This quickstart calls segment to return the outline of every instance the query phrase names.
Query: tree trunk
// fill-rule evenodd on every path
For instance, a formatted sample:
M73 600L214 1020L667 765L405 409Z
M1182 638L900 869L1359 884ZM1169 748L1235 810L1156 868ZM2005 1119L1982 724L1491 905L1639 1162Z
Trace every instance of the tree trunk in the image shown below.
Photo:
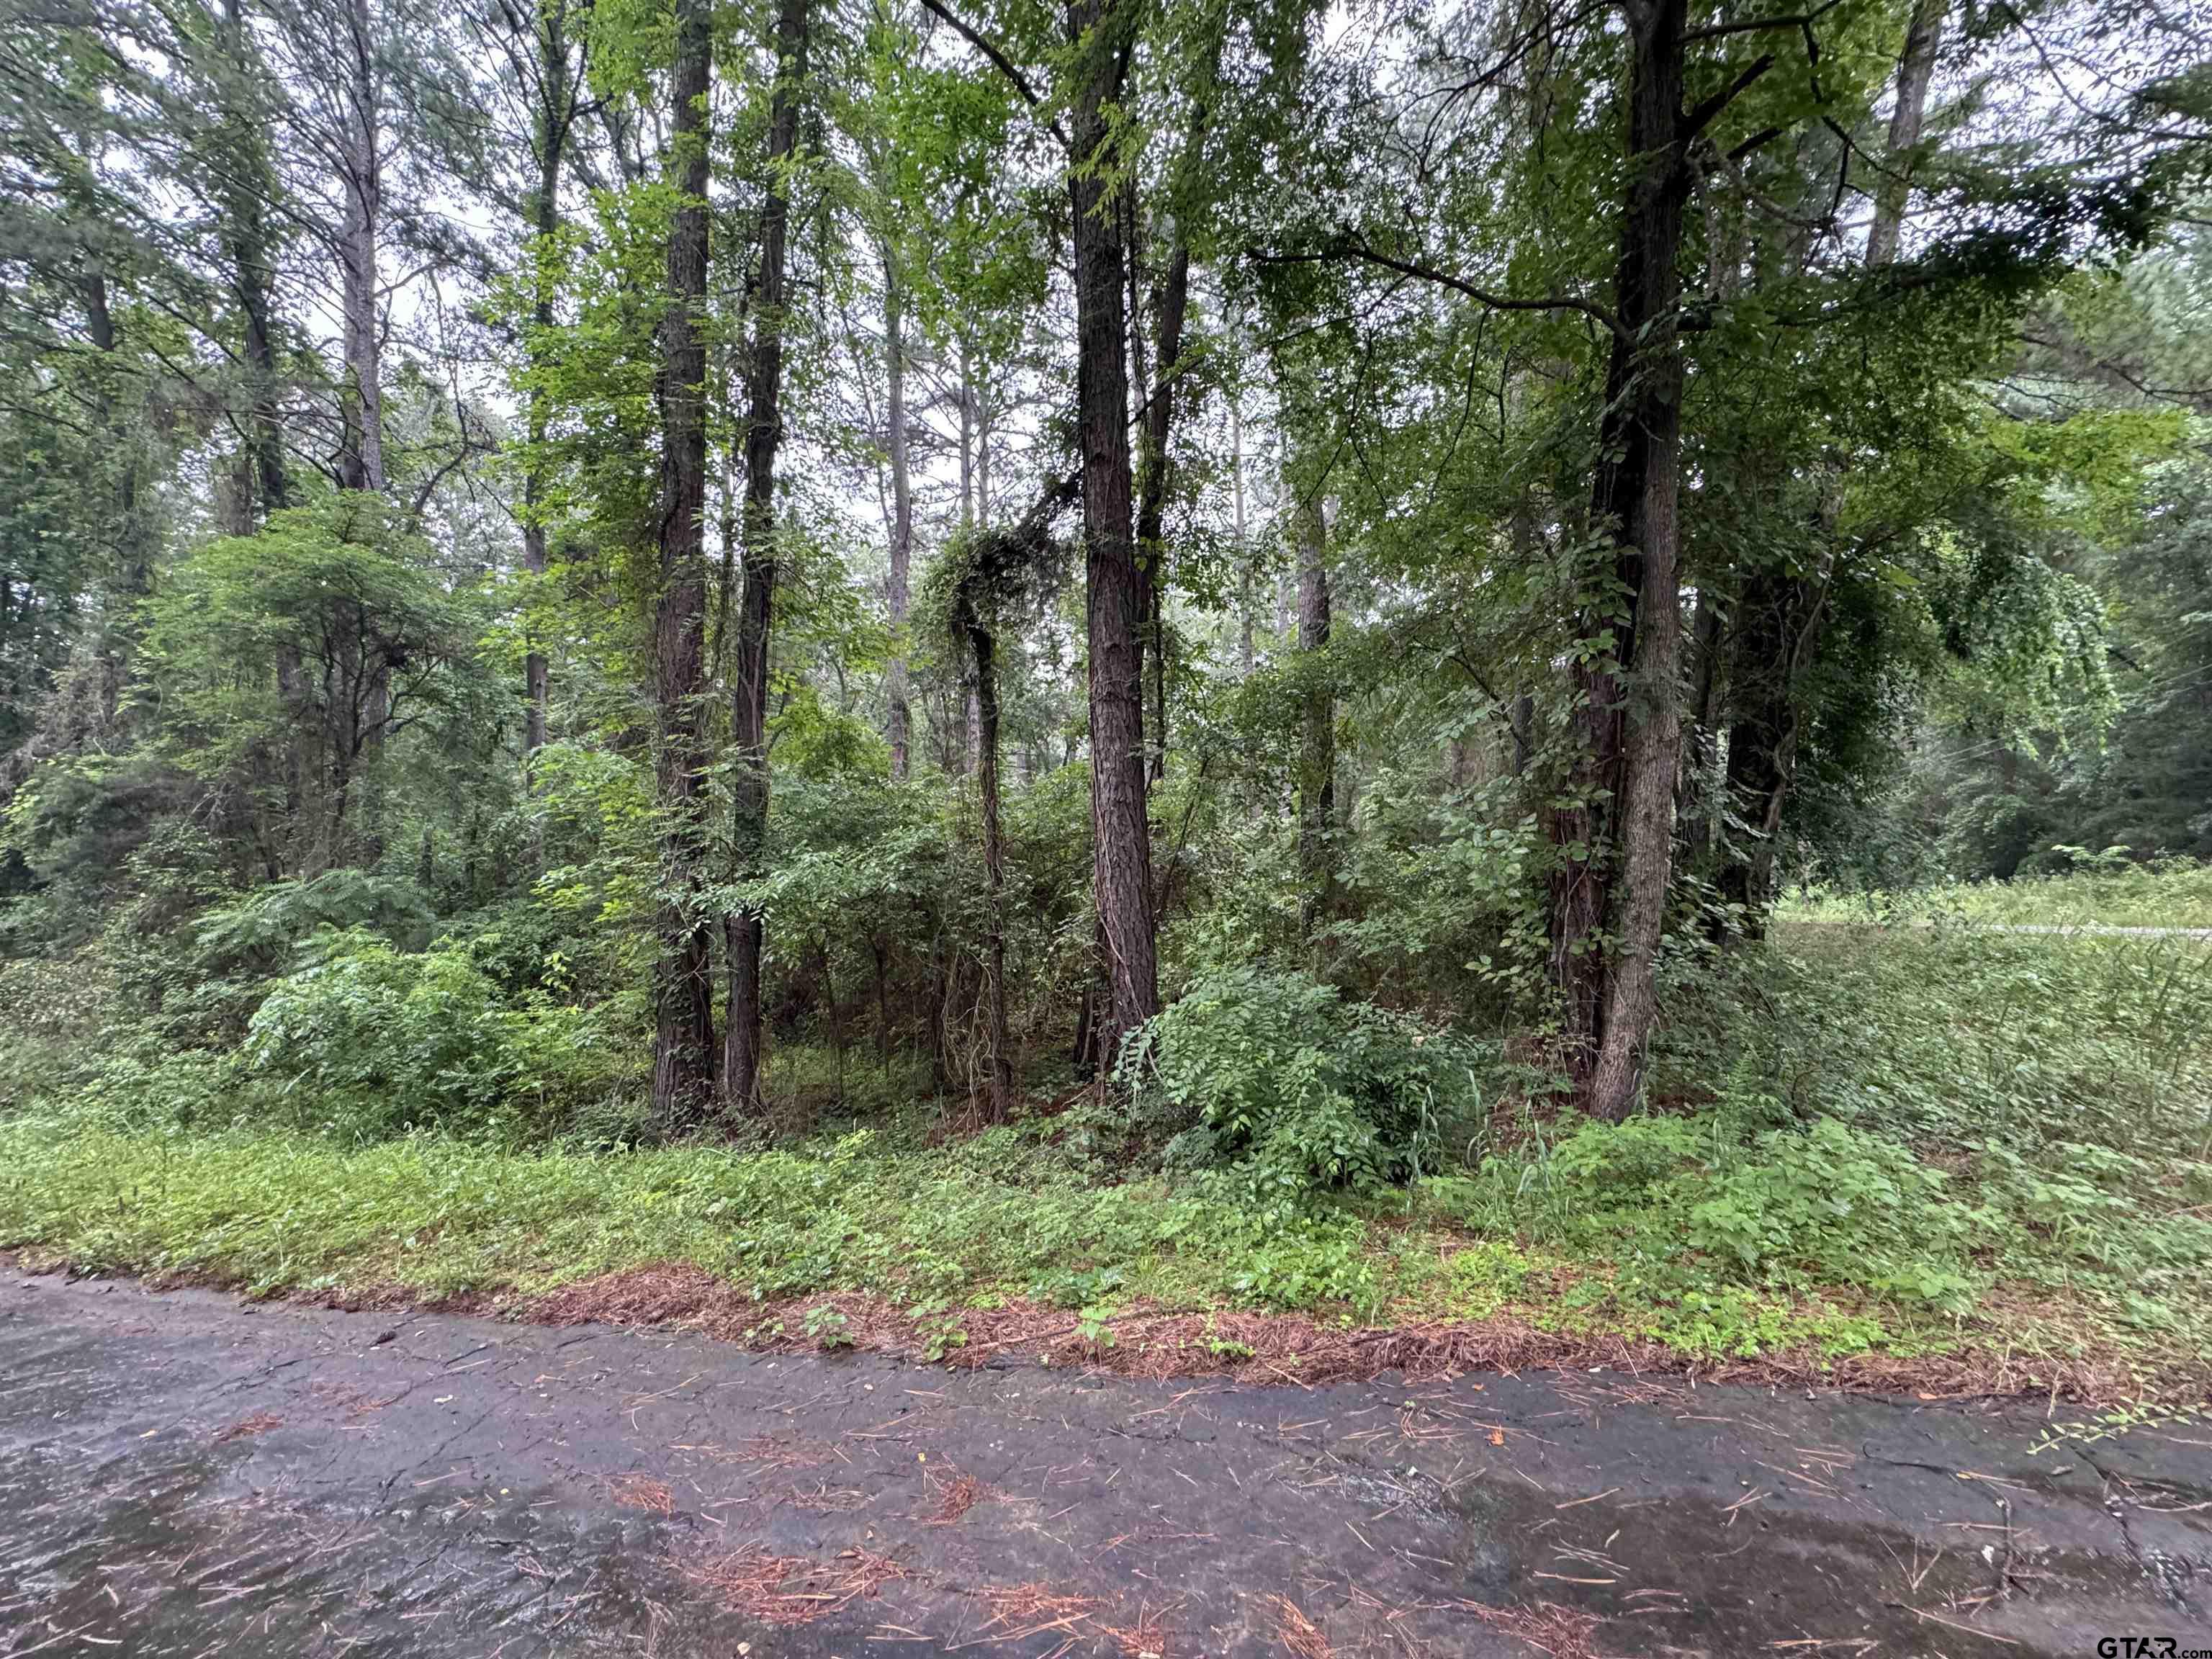
M1699 868L1708 868L1715 826L1711 814L1714 760L1717 750L1721 653L1724 640L1720 601L1709 587L1700 586L1694 610L1690 726L1678 807L1683 846Z
M789 208L787 163L795 149L806 63L810 0L781 0L776 25L777 76L771 104L767 155L771 184L763 213L760 270L754 297L755 330L749 369L743 586L733 653L732 740L738 762L733 783L733 851L736 870L744 878L761 874L767 828L769 782L766 732L770 633L775 580L775 466L781 438L787 252ZM741 910L725 921L728 974L722 1085L726 1099L740 1110L757 1111L763 1035L762 984L763 919L757 910Z
M264 191L272 185L266 131L255 110L232 106L234 92L226 95L223 174L218 184L223 212L222 240L231 267L231 283L244 322L244 352L250 409L245 432L259 523L289 505L289 484L278 404L279 392L274 331L274 244ZM240 0L227 0L223 24L224 47L231 70L243 85L261 71L250 57Z
M1070 113L1073 154L1070 172L1079 347L1078 397L1084 504L1095 897L1111 993L1100 1024L1099 1054L1109 1066L1124 1035L1158 1012L1155 921L1146 796L1139 623L1143 605L1133 524L1124 301L1125 252L1104 168L1110 142L1107 108L1118 99L1127 69L1127 27L1117 0L1072 0L1066 15L1068 40L1078 50L1079 85Z
M1790 653L1795 580L1778 567L1764 566L1752 574L1740 601L1730 680L1731 724L1726 776L1728 797L1760 832L1753 846L1733 848L1720 873L1722 899L1741 908L1743 932L1754 939L1764 933L1763 913L1773 860L1763 831L1771 813L1778 819L1783 775L1780 755L1791 720L1785 663Z
M1816 655L1826 607L1827 584L1839 551L1831 546L1828 572L1816 577L1769 564L1754 572L1746 584L1731 664L1728 795L1753 829L1749 846L1732 849L1720 875L1722 897L1741 908L1741 928L1747 938L1762 938L1773 900L1780 826L1794 779L1802 717L1798 702L1804 676ZM1899 62L1897 94L1887 135L1887 168L1878 188L1867 254L1869 267L1881 268L1895 260L1908 196L1911 152L1918 143L1945 18L1946 0L1918 0ZM1833 508L1825 501L1819 510L1821 540L1833 543Z
M1948 0L1917 0L1900 61L1896 100L1888 129L1885 168L1877 187L1867 251L1869 266L1881 267L1893 262L1898 252L1903 220L1909 197L1912 153L1921 140L1928 94L1942 44Z
M887 376L887 443L892 491L892 520L890 541L889 617L892 637L892 655L888 670L889 733L893 780L903 781L908 776L911 719L905 631L908 618L912 522L912 494L905 398L902 295L897 255L887 242L884 246L885 332Z
M1595 1115L1618 1121L1632 1108L1640 1087L1644 1052L1656 1009L1654 974L1672 865L1674 787L1680 750L1678 520L1682 369L1679 340L1679 258L1689 185L1683 117L1685 0L1626 0L1632 61L1627 150L1632 162L1615 282L1615 310L1621 329L1613 340L1592 508L1613 544L1619 599L1589 617L1576 669L1584 756L1571 794L1581 803L1553 813L1553 966L1565 999L1567 1059L1578 1100ZM1611 647L1598 646L1595 636L1610 629Z
M960 504L960 523L964 529L976 523L975 463L975 396L971 376L970 353L968 341L963 337L958 347L959 388L959 431L958 453Z
M705 686L705 354L702 330L708 254L708 137L705 115L712 57L708 0L677 0L672 143L680 198L672 222L668 254L669 312L664 325L665 359L659 389L663 441L659 558L653 636L657 791L664 820L659 929L661 950L654 981L656 1031L652 1097L656 1115L671 1127L690 1127L702 1118L713 1097L714 1060L708 931L695 908L703 860L705 747L699 726L699 701Z
M1240 399L1233 394L1230 399L1234 548L1239 580L1238 663L1240 678L1249 678L1255 669L1255 593L1249 544Z
M985 1121L994 1124L1010 1117L1015 1091L1005 992L1004 862L1000 793L1000 713L994 633L981 621L970 619L965 627L975 672L980 734L977 766L987 890L985 958Z
M1191 252L1188 240L1189 200L1202 160L1211 114L1211 100L1202 93L1194 101L1169 206L1176 225L1168 266L1155 297L1158 333L1152 366L1157 377L1146 407L1136 533L1146 581L1152 714L1151 782L1164 780L1167 757L1167 635L1164 622L1167 581L1164 515L1170 477L1170 444L1188 310ZM1222 36L1217 33L1200 84L1208 90L1218 78Z
M1784 810L1794 778L1802 720L1800 703L1804 675L1816 653L1825 620L1831 566L1815 580L1775 566L1756 572L1747 587L1730 679L1732 714L1727 781L1729 797L1754 829L1751 844L1729 859L1720 880L1723 898L1743 907L1742 930L1747 938L1762 938L1774 897L1774 875Z
M571 108L568 107L568 53L561 11L547 7L536 15L539 61L539 85L534 142L539 173L529 205L532 233L532 298L531 355L534 366L554 322L553 289L548 267L560 225L559 189ZM533 379L527 404L527 449L523 481L523 538L525 566L533 575L543 576L548 568L547 534L544 521L545 463L544 455L550 412L548 392ZM548 659L533 644L526 657L526 756L544 745L550 686Z
M340 183L346 199L340 244L344 386L342 392L343 438L338 465L340 486L350 489L382 491L386 483L381 444L380 337L377 309L379 283L378 246L381 215L378 51L372 28L368 0L346 0L350 59Z
M1319 499L1298 502L1297 646L1304 661L1297 851L1302 887L1301 931L1310 938L1318 922L1334 909L1334 846L1335 757L1334 741L1334 701L1332 690L1315 657L1328 648L1331 628L1330 593L1326 555L1326 520Z

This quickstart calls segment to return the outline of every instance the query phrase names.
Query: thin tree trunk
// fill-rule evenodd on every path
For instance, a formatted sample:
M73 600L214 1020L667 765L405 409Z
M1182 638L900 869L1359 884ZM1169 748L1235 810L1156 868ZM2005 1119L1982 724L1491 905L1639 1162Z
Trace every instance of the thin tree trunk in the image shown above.
M983 622L970 619L966 630L975 672L980 734L977 767L987 889L985 970L985 1119L991 1123L1003 1122L1010 1116L1015 1089L1006 1003L1004 905L1005 875L1000 793L1000 713L994 633Z
M1157 340L1152 368L1158 378L1145 408L1137 540L1147 585L1150 667L1152 696L1151 782L1164 778L1168 742L1166 678L1168 638L1164 618L1168 587L1164 515L1170 482L1170 446L1188 310L1191 252L1188 236L1189 201L1202 161L1212 106L1203 94L1194 102L1169 207L1176 224L1168 266L1156 295ZM1217 78L1223 37L1217 33L1200 85L1209 88Z
M1927 98L1942 44L1948 0L1917 0L1900 61L1896 98L1888 130L1885 164L1877 188L1867 249L1867 264L1876 268L1891 264L1897 255L1905 212L1909 198L1912 155L1922 137Z
M887 677L890 741L893 779L902 781L908 776L911 716L904 631L908 620L912 521L912 493L905 398L905 361L902 283L896 253L887 241L883 248L887 375L887 441L892 493L892 517L890 542L889 617L893 642Z
M1297 850L1301 879L1301 931L1310 938L1318 922L1334 910L1334 850L1335 760L1334 738L1334 701L1332 690L1314 659L1328 648L1331 629L1330 591L1327 564L1326 519L1318 496L1298 503L1297 645L1304 661Z
M559 191L570 112L568 106L568 53L561 11L547 7L537 15L539 85L534 140L539 172L530 204L533 295L531 356L534 361L543 351L554 321L553 288L548 266L560 225ZM547 534L544 517L546 478L544 450L550 413L548 391L533 378L527 404L527 449L523 481L523 539L525 568L541 577L548 568ZM550 687L549 663L533 642L526 657L526 755L544 745Z
M1095 894L1112 994L1099 1031L1101 1060L1109 1064L1124 1036L1158 1011L1155 918L1146 797L1139 622L1143 605L1133 520L1124 301L1125 250L1103 166L1110 143L1107 108L1119 98L1127 68L1126 24L1118 0L1073 0L1066 12L1067 40L1079 49L1079 82L1070 113L1073 154L1070 172L1079 344L1078 398L1083 473Z
M755 331L748 375L744 579L733 656L732 739L738 763L733 785L733 852L741 875L758 875L764 854L769 802L766 732L770 633L776 571L774 503L775 469L781 428L787 251L789 216L787 162L796 146L808 46L809 0L781 0L776 27L777 75L771 106L767 154L771 185L763 213L761 264L755 299ZM763 1040L762 958L764 925L759 911L745 908L726 918L725 928L728 971L722 1082L726 1099L740 1110L757 1111Z
M988 392L978 387L973 392L975 411L975 523L980 527L988 528L991 521L992 499L992 456L993 410Z
M972 526L976 521L975 495L975 396L970 374L970 356L968 342L963 337L958 348L959 386L959 453L960 521L963 528Z
M264 191L272 182L265 127L252 109L232 106L234 91L225 97L225 164L219 184L223 214L222 240L231 267L231 283L245 323L244 344L250 410L245 430L258 507L257 524L289 506L289 483L280 419L274 325L274 248ZM224 50L241 86L261 72L250 55L240 0L227 0L223 25Z
M1711 774L1717 749L1720 673L1723 635L1720 601L1709 586L1699 587L1693 617L1690 730L1680 787L1683 845L1697 861L1707 860L1715 827L1711 812Z
M347 0L349 65L341 184L346 201L340 241L343 351L344 362L343 444L338 464L341 488L380 491L386 487L381 442L380 338L377 311L381 197L379 69L368 0Z
M338 462L338 485L344 490L381 493L386 487L381 436L379 242L382 207L380 142L380 73L368 0L347 0L348 64L340 182L346 199L340 244L343 385L341 391L343 442ZM358 665L367 681L365 747L380 755L389 717L391 665L381 649L364 639ZM367 775L372 790L365 808L368 822L364 848L375 851L382 814L380 769L372 766ZM340 845L334 833L331 848L334 858Z
M705 747L700 728L700 699L705 688L705 353L702 328L708 258L708 137L705 115L712 57L708 0L677 0L672 143L680 198L672 219L668 251L669 313L664 325L665 361L659 387L663 434L659 578L654 614L653 657L657 720L656 784L664 820L659 929L661 950L653 983L656 1021L652 1103L664 1124L685 1128L702 1120L713 1097L715 1061L708 927L695 908L703 863Z
M891 1031L887 955L887 949L883 935L871 935L870 942L873 969L873 981L877 1008L876 1039L879 1067L887 1070L890 1062Z
M1759 823L1760 832L1782 796L1781 752L1790 720L1790 696L1783 665L1790 654L1796 581L1787 572L1769 564L1753 572L1739 602L1735 659L1730 678L1731 725L1726 776L1728 796ZM1756 844L1735 849L1722 868L1719 884L1722 899L1741 908L1741 927L1749 938L1762 935L1765 885L1772 864L1771 852Z
M1748 846L1733 849L1720 874L1722 897L1741 908L1740 927L1747 939L1762 938L1775 895L1775 872L1784 813L1794 782L1802 715L1798 702L1804 676L1816 656L1826 609L1827 585L1839 552L1831 546L1828 569L1818 576L1767 564L1747 580L1732 658L1728 791L1753 829ZM1927 100L1944 28L1946 0L1918 0L1899 65L1896 100L1888 130L1887 157L1869 236L1867 263L1878 269L1896 259L1908 194L1912 152L1921 140ZM1833 542L1833 508L1824 501L1818 526L1822 541Z
M1234 549L1239 578L1239 605L1238 660L1240 678L1249 678L1255 669L1255 593L1249 543L1240 398L1233 395L1230 398Z

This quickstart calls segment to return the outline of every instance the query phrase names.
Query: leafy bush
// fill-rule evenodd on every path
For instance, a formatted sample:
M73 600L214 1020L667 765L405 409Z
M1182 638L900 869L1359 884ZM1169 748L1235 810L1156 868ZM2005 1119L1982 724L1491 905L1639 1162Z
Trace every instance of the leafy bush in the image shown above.
M434 918L415 884L369 871L342 867L311 878L270 883L206 914L199 927L200 964L212 971L274 970L289 957L296 946L319 933L349 929L404 945L420 945L427 937Z
M328 935L313 947L311 964L276 981L251 1023L242 1055L249 1074L291 1105L296 1121L373 1139L421 1126L532 1138L569 1127L577 1112L618 1097L629 1081L637 1051L627 1031L610 1027L600 1010L559 1004L537 994L510 1007L465 941L422 953L404 953L362 929ZM622 1116L600 1115L591 1127L593 1138L624 1139Z
M245 1051L252 1073L302 1098L301 1116L374 1134L393 1133L417 1123L471 1127L491 1117L509 1080L507 1021L493 982L462 952L446 951L409 955L360 928L330 937L320 961L278 981L251 1022Z
M1447 1126L1470 1115L1477 1095L1470 1055L1463 1044L1373 1005L1346 1003L1334 988L1303 974L1242 969L1211 975L1132 1036L1118 1074L1146 1106L1182 1128L1169 1148L1170 1162L1187 1165L1243 1163L1269 1184L1292 1189L1344 1187L1369 1192L1437 1165Z

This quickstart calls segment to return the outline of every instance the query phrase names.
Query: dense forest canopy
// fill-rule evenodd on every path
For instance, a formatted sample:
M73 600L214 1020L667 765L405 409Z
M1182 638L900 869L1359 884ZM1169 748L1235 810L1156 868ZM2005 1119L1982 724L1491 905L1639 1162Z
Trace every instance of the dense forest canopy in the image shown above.
M996 1122L1091 1082L1098 1145L1269 1166L1318 1186L1398 1180L1433 1163L1439 1103L1476 1079L1422 1033L1497 1045L1521 1089L1616 1121L1650 1102L1655 1035L1765 933L1778 896L2212 854L2212 27L2176 0L1476 0L1324 9L1293 0L9 0L0 62L0 944L46 1001L84 1003L179 1109L268 1097L316 1122L634 1142L695 1131L776 1133L871 1066ZM1359 1088L1293 1112L1228 1058L1308 1032L1363 1058Z

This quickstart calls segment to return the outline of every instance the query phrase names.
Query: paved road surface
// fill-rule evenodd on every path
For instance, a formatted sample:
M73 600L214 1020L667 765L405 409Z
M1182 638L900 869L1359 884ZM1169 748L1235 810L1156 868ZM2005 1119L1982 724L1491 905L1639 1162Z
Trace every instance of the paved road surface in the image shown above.
M2180 1425L2033 1453L2043 1412L1706 1387L1599 1373L1310 1389L1139 1382L1020 1365L949 1373L860 1356L754 1357L692 1335L320 1310L9 1273L0 1283L0 1655L140 1656L2091 1656L2106 1635L2160 1634L2212 1647L2212 1430Z

